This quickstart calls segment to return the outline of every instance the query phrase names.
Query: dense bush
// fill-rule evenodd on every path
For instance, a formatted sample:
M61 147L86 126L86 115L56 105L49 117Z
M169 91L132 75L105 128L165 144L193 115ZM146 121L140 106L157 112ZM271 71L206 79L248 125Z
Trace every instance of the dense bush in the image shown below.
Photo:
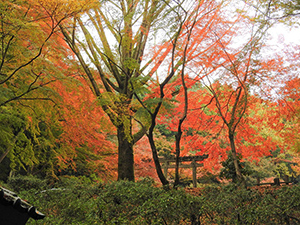
M202 205L197 203L197 197L186 194L183 190L165 190L161 188L156 188L146 183L140 183L126 182L122 181L122 182L111 183L110 185L105 186L100 196L98 204L100 209L101 221L107 224L190 224L197 214L200 209L196 207Z
M227 186L223 188L214 188L204 189L201 196L203 205L202 206L202 211L201 220L209 224L300 224L300 186L295 186L291 187L287 186L279 188L273 187L268 187L257 189L237 189L232 186Z
M9 178L8 183L8 185L13 187L14 189L14 191L19 192L22 190L28 190L33 189L38 190L42 190L46 187L46 183L45 180L42 180L33 176L21 176L20 175L13 177Z
M51 188L46 190L36 189L36 186L30 185L23 186L23 190L19 192L19 196L28 200L38 208L42 212L48 216L41 221L30 220L28 224L104 224L300 224L300 186L289 186L278 188L271 187L260 189L239 189L234 186L230 185L223 187L214 187L210 186L199 190L193 196L182 189L178 190L166 190L162 188L154 187L151 182L145 181L135 183L123 181L104 184L93 184L87 179L70 178L64 180Z

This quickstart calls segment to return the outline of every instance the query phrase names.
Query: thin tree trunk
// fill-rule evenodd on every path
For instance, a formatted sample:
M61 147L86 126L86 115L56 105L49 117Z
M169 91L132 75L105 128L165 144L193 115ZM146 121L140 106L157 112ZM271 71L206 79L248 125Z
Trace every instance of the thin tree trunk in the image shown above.
M156 148L153 137L153 133L151 131L149 135L148 134L148 138L152 151L152 156L154 161L157 174L163 186L165 186L169 184L169 182L166 178L165 174L163 174L159 160Z
M231 149L232 156L236 174L237 175L237 179L240 184L245 187L245 181L240 169L238 159L236 150L234 137L234 133L229 131L229 137Z
M182 134L181 127L182 126L179 126L178 131L178 132L175 137L176 142L176 146L175 159L176 159L175 166L175 176L174 187L178 186L179 184L179 165L180 149L180 142Z

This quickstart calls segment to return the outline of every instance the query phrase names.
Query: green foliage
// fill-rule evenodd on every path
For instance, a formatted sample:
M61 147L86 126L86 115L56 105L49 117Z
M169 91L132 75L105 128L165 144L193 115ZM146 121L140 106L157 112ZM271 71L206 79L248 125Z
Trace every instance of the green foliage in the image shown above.
M8 174L11 170L18 172L38 172L43 176L54 176L55 161L59 151L56 142L57 138L60 134L58 123L58 114L53 107L58 96L48 85L63 74L62 70L66 68L62 55L61 46L57 43L57 39L49 39L55 29L47 20L50 19L40 7L36 8L34 2L22 0L6 0L0 2L0 39L1 43L0 50L0 131L0 155L3 160L0 167L0 179L6 179ZM2 168L4 164L6 168Z
M15 104L9 104L0 108L0 155L3 159L1 166L5 164L5 169L4 167L0 174L1 179L6 180L10 169L15 172L23 172L25 171L31 173L38 171L41 176L54 176L56 160L56 153L59 149L55 141L59 137L60 133L58 124L52 123L50 127L46 121L42 119L46 119L45 112L36 110L34 115L32 116L27 115L27 111Z
M37 160L34 155L33 146L27 131L28 121L24 114L15 109L11 107L0 107L0 131L1 135L0 140L0 155L4 154L8 151L8 157L10 160L10 168L13 169L25 168L25 166L31 166L38 161Z
M168 138L173 138L176 133L176 132L169 129L168 129L167 125L163 124L158 124L157 123L156 128L160 134L167 137Z
M0 50L0 60L1 64L0 69L0 106L4 105L11 101L15 101L26 96L31 97L30 93L36 89L45 88L45 84L47 81L48 74L52 73L54 67L51 62L45 60L41 53L48 36L41 26L42 22L42 18L33 18L35 12L33 6L28 1L20 0L16 1L10 0L0 1L0 39L1 43ZM47 67L47 73L45 71Z
M267 189L260 191L253 189L254 190L240 189L236 189L235 186L228 186L222 189L218 188L210 188L205 189L202 195L203 201L204 202L203 209L204 215L210 215L203 218L209 223L207 224L298 224L300 216L299 207L300 202L294 202L299 200L299 186L287 187L278 190L272 189Z
M230 152L227 159L221 163L223 167L220 172L220 177L232 180L232 182L236 183L238 181L232 155ZM253 173L254 172L251 168L248 162L246 161L241 162L241 155L237 155L238 159L238 162L242 175L249 175Z
M197 198L187 194L182 190L172 190L168 191L161 188L156 188L152 186L152 181L144 180L136 183L124 181L110 183L105 185L101 184L95 184L91 185L90 181L83 179L77 179L71 178L61 182L53 188L41 191L40 189L25 189L19 193L19 196L28 200L38 208L41 212L46 213L47 217L42 221L36 222L39 224L87 224L190 224L190 220L196 216L194 214L198 212L200 204L197 204ZM37 224L32 219L28 224Z
M41 186L44 188L36 188L24 189L18 193L19 196L25 199L38 208L38 210L47 215L45 219L36 223L34 220L30 220L27 224L95 224L95 221L99 221L97 214L98 211L96 198L101 190L101 185L91 185L91 180L87 178L78 178L73 177L62 179L51 187ZM18 184L10 185L13 189L17 188ZM23 177L23 178L26 182L27 178Z
M259 161L259 162L256 161L248 162L253 172L248 176L247 177L247 178L251 184L252 182L252 184L257 182L257 178L261 179L262 180L266 178L272 177L276 176L274 172L276 168L276 166L270 157L262 157Z
M257 189L239 189L236 185L218 186L208 186L204 188L193 190L196 195L192 195L183 190L166 190L153 186L152 180L144 179L136 183L127 181L113 182L107 184L99 183L94 183L91 179L83 177L79 178L72 177L63 179L50 188L45 187L43 181L30 177L20 177L10 181L10 187L19 190L18 194L21 198L26 199L40 210L47 215L42 221L35 221L31 219L27 224L151 224L231 224L300 224L300 186L288 186L279 188L269 187ZM21 186L22 181L26 184Z
M8 185L14 189L14 191L19 192L32 189L37 190L43 190L46 186L46 181L33 176L23 176L19 175L14 177L9 178L8 183Z
M113 224L117 223L130 224L186 224L182 221L189 219L197 209L194 205L195 200L193 196L186 195L183 191L179 191L173 190L167 191L160 188L155 188L150 184L146 182L135 183L123 181L124 182L118 182L112 183L105 188L102 193L104 194L102 198L100 198L101 219L104 224Z

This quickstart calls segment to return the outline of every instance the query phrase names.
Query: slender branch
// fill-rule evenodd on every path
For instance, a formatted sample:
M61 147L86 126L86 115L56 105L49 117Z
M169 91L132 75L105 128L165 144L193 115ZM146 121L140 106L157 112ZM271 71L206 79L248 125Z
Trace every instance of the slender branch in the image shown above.
M40 47L38 53L33 57L25 63L16 68L7 78L1 81L0 80L0 84L3 84L13 77L18 71L27 66L37 59L41 54L46 44L54 33L54 32L56 28L59 24L56 25L52 26L52 30L51 31L46 38ZM60 23L62 21L58 22Z
M2 58L0 66L0 71L1 71L5 61L5 58L7 54L9 48L12 41L12 40L16 37L12 35L8 42L9 43L7 43L5 48L2 47L2 49L5 49L2 55ZM2 38L2 46L4 45L3 40L5 38Z

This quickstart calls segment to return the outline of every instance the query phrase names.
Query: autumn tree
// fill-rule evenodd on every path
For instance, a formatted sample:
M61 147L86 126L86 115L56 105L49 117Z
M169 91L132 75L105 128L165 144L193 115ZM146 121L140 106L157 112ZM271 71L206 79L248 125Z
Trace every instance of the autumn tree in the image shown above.
M5 0L0 3L0 90L1 129L3 134L1 141L1 154L0 161L6 160L7 155L13 170L18 168L25 169L31 168L40 163L46 165L48 161L50 163L50 155L55 158L55 154L51 154L51 150L44 155L41 153L47 149L54 149L56 144L49 144L50 142L55 143L55 138L58 138L59 132L50 131L53 127L54 131L60 125L54 120L47 124L46 113L50 117L55 105L53 91L49 86L52 83L62 74L62 71L65 67L62 62L63 60L58 61L59 54L63 55L61 48L63 43L57 34L58 26L63 20L81 12L88 7L81 1L75 1L67 3L59 0L47 1L40 0L18 1ZM53 124L51 128L43 125Z
M82 11L82 4L76 4L71 7L63 2L59 1L15 1L5 0L0 3L1 11L0 17L1 21L0 30L1 35L0 37L1 43L0 52L0 70L1 78L0 82L2 94L0 107L12 101L19 100L23 98L31 92L37 89L41 89L51 81L45 72L52 73L54 69L54 65L46 61L50 59L49 44L55 44L50 40L57 30L58 25L65 19Z
M200 3L196 9L196 13L194 14L188 15L186 11L184 15L180 15L180 12L176 11L178 17L178 29L174 39L167 48L171 53L171 63L170 70L168 74L163 81L159 85L159 92L158 103L154 107L153 104L147 105L147 102L142 102L141 98L137 94L135 95L143 107L147 112L150 116L150 125L147 134L151 148L152 152L152 156L154 161L156 170L159 178L163 185L167 185L169 183L166 178L162 171L158 157L158 153L153 134L156 124L156 119L164 100L165 95L164 92L165 87L175 75L175 73L181 66L181 78L182 84L185 88L186 97L185 100L185 110L178 127L178 132L176 138L176 174L175 187L179 182L179 178L178 171L180 150L181 130L181 125L184 120L186 116L188 104L187 89L185 85L184 74L184 69L186 64L187 56L186 56L193 29L197 21L199 9ZM178 46L178 42L180 38L184 39L182 36L183 32L187 34L185 41L181 46L184 50L183 56L178 59L176 54ZM180 20L180 16L184 17ZM178 11L180 11L184 8L182 8ZM189 27L188 23L191 23ZM144 129L146 129L144 125ZM156 81L159 82L159 80Z
M231 153L235 168L238 181L244 184L244 180L239 167L236 144L235 140L237 129L247 112L249 107L249 98L251 91L260 88L260 85L266 75L262 61L258 54L261 48L262 39L270 26L266 22L257 27L254 24L251 30L249 30L249 39L245 44L241 46L241 50L234 53L225 48L221 40L219 43L224 52L224 59L226 63L222 65L225 69L221 71L221 83L213 84L209 82L208 89L212 93L217 111L227 128L230 145L231 149ZM229 84L232 91L228 93L221 90Z
M161 125L169 126L175 136L174 148L177 161L177 167L175 171L175 186L179 181L179 175L178 171L179 157L183 147L181 144L182 134L186 135L191 130L188 125L184 125L184 121L193 113L194 109L189 110L190 100L194 103L198 101L201 102L205 97L200 95L196 96L202 100L195 98L191 99L193 86L195 85L195 82L200 81L209 74L214 72L216 67L209 64L213 61L219 61L219 55L224 55L218 48L218 40L214 38L216 34L212 31L218 31L223 40L229 40L229 36L232 34L231 29L232 21L227 21L222 13L222 5L204 1L191 10L196 13L189 15L183 22L183 26L178 25L179 28L178 35L170 44L170 57L169 72L165 79L160 78L153 82L154 88L152 92L148 94L145 101L141 103L151 117L151 124L147 133L148 138L151 146L154 161L156 166L157 172L163 184L167 184L167 182L162 174L158 159L157 145L153 135L157 122ZM204 68L209 68L210 72L204 73ZM171 107L165 109L167 105L174 105ZM168 121L172 121L172 125L168 124ZM192 69L197 65L198 69ZM157 104L153 104L155 99Z
M273 83L272 89L269 93L268 97L271 98L278 103L278 117L281 117L282 125L278 127L278 131L287 144L280 150L296 154L299 140L297 128L298 127L297 110L297 101L295 97L295 88L298 82L297 79L299 67L299 54L297 53L298 43L291 44L287 44L283 37L280 41L278 48L277 58L282 58L277 61L277 70L275 70L278 77L271 77L268 83ZM255 9L258 13L255 18L255 21L259 23L272 23L276 26L286 29L284 31L293 30L299 25L300 5L298 0L284 1L286 0L273 0L271 1L245 1Z
M284 86L281 87L281 97L278 102L279 104L279 113L280 117L284 120L284 127L282 127L282 134L284 138L289 144L288 148L293 152L299 154L300 145L299 134L300 116L299 97L299 87L300 81L297 76L286 81Z
M264 25L259 27L254 26L250 29L249 40L243 43L238 43L235 45L240 45L238 50L233 50L232 45L234 41L234 37L238 37L241 27L234 27L243 21L238 15L235 21L227 24L228 29L224 29L226 25L221 29L216 29L210 28L211 39L215 41L214 48L207 48L206 50L198 49L192 54L199 51L198 57L193 58L193 66L197 66L198 72L194 78L195 82L200 82L205 85L207 89L213 95L210 98L206 91L202 96L194 92L190 92L191 96L198 96L188 99L194 103L192 108L189 112L190 115L194 115L198 114L199 118L194 117L188 115L186 123L190 125L196 120L203 123L200 118L206 118L202 115L209 113L206 117L210 124L217 128L213 133L215 137L219 139L222 132L225 138L221 139L226 142L228 140L229 148L233 158L237 176L239 181L243 183L243 177L239 169L238 162L236 143L237 132L240 132L238 128L242 123L246 125L244 119L249 112L250 104L255 98L251 97L251 91L260 87L262 80L266 75L266 68L263 66L269 63L259 62L258 53L261 47L261 40L269 26ZM220 158L225 153L212 146L202 146L201 140L199 145L193 144L196 153L201 149L210 148L211 155L216 158L213 161ZM181 104L181 108L177 108L178 117L171 116L173 122L180 118L179 114L185 111L183 92L181 92L181 100L177 101ZM207 144L210 137L208 134L209 127L205 131L201 131L203 136L202 142ZM211 111L200 112L212 103L214 103L214 108L210 108ZM184 128L187 135L193 132L191 127L185 126ZM191 142L196 139L191 135L190 138L185 138ZM175 125L176 121L171 129L176 133ZM227 134L221 131L226 126ZM180 95L175 94L176 98L179 99ZM185 148L185 154L190 152ZM218 82L210 80L218 79ZM200 151L205 153L205 150Z
M116 165L115 138L110 138L115 133L115 129L107 122L108 118L102 110L100 105L94 103L98 101L86 81L80 75L63 80L57 81L50 86L58 94L61 101L57 101L57 106L59 109L59 115L55 118L59 122L61 133L55 142L60 147L56 151L56 158L58 174L81 175L89 176L93 174L102 179L107 179L116 176ZM70 70L76 72L76 67Z
M230 68L228 68L229 74L232 75L232 81L235 81L232 85L233 89L232 92L228 93L230 95L225 94L219 87L214 87L211 83L208 87L214 98L217 110L228 130L228 136L230 144L231 149L231 153L235 168L238 182L244 183L244 181L239 165L235 140L236 132L239 125L247 110L248 106L248 97L250 93L249 86L249 81L253 71L250 67L252 58L252 51L254 51L255 46L251 46L252 50L250 50L249 55L244 55L239 59L234 60L230 58L231 64ZM247 60L243 62L242 58Z
M164 59L170 52L170 48L165 49L164 45L158 48L155 54L151 56L150 46L154 44L155 39L155 35L159 35L160 42L172 40L177 35L176 18L170 12L181 6L181 2L176 3L171 1L108 1L101 2L91 10L83 17L76 17L68 23L60 26L66 40L85 72L85 74L90 83L92 89L103 109L110 119L113 125L117 128L118 146L118 179L123 179L134 180L134 169L133 144L137 142L145 133L145 128L135 133L132 132L133 118L137 109L133 107L134 94L142 90L143 87L162 63ZM97 68L95 73L92 68Z

